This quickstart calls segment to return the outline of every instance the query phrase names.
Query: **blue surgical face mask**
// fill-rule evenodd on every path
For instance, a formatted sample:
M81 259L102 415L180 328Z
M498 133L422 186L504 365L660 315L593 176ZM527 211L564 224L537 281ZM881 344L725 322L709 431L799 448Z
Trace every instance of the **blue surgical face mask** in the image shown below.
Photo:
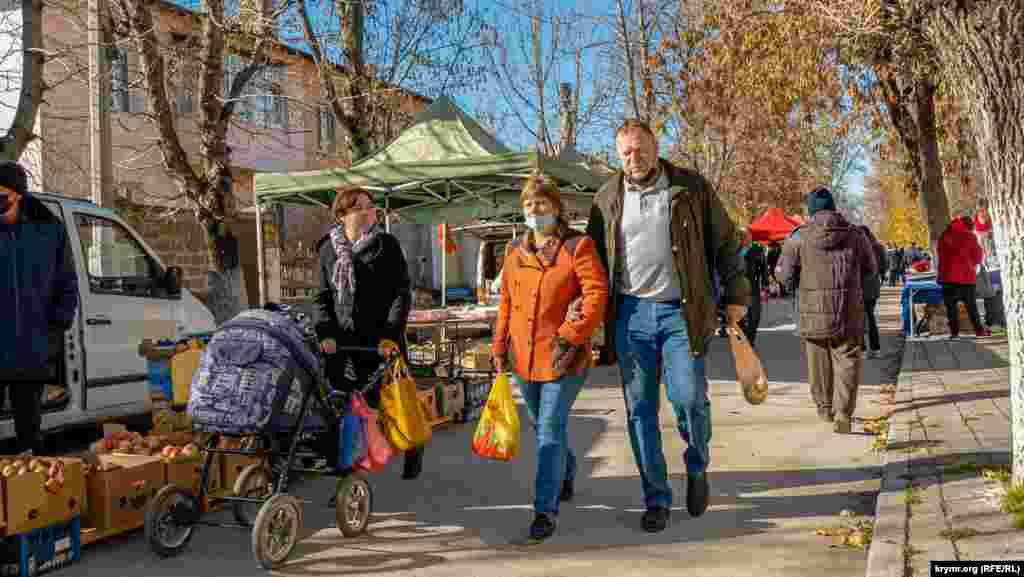
M525 222L528 227L536 231L541 231L550 226L556 223L556 217L552 214L547 214L537 215L529 214L524 211Z

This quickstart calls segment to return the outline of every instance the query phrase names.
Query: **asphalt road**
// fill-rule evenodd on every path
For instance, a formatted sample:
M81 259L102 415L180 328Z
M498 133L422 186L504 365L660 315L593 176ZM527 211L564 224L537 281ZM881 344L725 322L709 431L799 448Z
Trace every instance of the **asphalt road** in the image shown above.
M569 436L581 460L575 501L562 507L557 535L541 545L523 546L521 541L530 522L535 446L530 434L524 434L522 453L511 463L488 462L470 454L471 424L437 430L427 450L423 475L416 481L400 480L400 459L372 477L374 515L366 535L346 540L334 526L333 509L324 508L334 485L327 479L314 480L297 487L293 493L310 501L305 508L305 531L282 575L492 576L647 575L783 576L864 575L866 551L829 545L828 538L815 534L816 528L839 525L841 509L871 515L878 486L879 458L868 450L872 439L857 424L853 435L838 436L818 420L806 386L806 366L789 318L788 302L767 304L758 345L772 384L768 402L754 408L741 397L725 339L715 339L709 359L714 421L711 474L711 509L701 519L690 519L683 506L685 481L681 455L683 447L669 410L662 410L665 448L677 496L671 525L663 534L645 534L638 525L642 506L639 481L625 429L621 394L614 371L597 369L574 407ZM61 571L61 575L124 575L135 571L148 577L261 575L252 556L248 530L199 527L185 553L165 560L151 554L140 531L86 547L81 562ZM873 415L879 385L892 381L899 342L887 334L883 346L889 357L867 363L861 395L862 415ZM895 310L882 319L894 333Z

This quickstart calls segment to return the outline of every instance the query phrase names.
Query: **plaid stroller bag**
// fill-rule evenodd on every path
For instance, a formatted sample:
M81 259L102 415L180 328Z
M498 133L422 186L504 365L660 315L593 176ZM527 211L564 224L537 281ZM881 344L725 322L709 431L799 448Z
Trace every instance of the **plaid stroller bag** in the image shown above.
M238 436L272 432L294 431L298 423L303 396L320 384L320 362L307 343L311 331L287 314L259 309L251 309L243 312L220 327L204 352L192 383L188 411L197 430ZM304 432L322 431L326 425L320 411L310 410L304 424Z

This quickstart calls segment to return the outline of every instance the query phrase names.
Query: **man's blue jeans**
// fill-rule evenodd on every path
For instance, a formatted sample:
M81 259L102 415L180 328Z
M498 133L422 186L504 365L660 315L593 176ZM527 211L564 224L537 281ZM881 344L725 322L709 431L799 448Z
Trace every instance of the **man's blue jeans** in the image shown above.
M659 378L659 360L662 366L668 398L676 413L679 433L688 444L684 457L688 473L705 472L709 462L709 444L711 436L711 413L706 380L704 357L695 358L691 352L684 311L679 301L661 302L622 295L619 303L615 329L616 353L622 378L627 415L627 425L634 455L639 469L646 506L671 507L672 492L663 451L659 418L660 395Z
M535 512L557 514L559 510L559 498L564 480L574 481L576 472L576 456L568 444L567 429L570 410L585 381L586 376L566 375L555 381L543 382L523 380L513 374L513 380L519 387L525 401L532 425L536 433L538 449L535 483Z

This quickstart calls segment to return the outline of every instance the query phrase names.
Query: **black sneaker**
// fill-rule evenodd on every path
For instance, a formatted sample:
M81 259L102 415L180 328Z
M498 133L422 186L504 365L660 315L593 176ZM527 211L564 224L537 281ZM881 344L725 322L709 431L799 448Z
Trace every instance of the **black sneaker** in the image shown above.
M687 475L687 509L691 516L698 517L702 515L706 510L708 506L709 496L709 485L706 473L691 473Z
M566 480L563 484L560 495L560 502L569 502L573 500L574 494L574 483L570 480Z
M529 529L530 538L534 540L543 540L549 538L554 532L556 528L556 521L554 515L547 513L537 513Z
M642 526L645 531L653 533L664 531L668 524L670 516L670 508L655 506L647 509L642 517Z

